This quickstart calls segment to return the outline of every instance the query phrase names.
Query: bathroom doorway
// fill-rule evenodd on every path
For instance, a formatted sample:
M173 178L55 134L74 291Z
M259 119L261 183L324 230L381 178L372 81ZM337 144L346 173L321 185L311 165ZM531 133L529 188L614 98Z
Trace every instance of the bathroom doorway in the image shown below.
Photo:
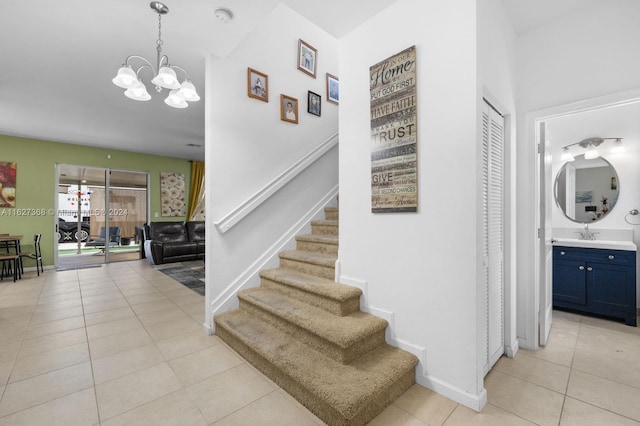
M595 223L589 224L591 228L635 229L635 245L640 243L638 232L640 225L633 225L625 220L631 210L639 208L640 198L636 195L640 189L640 128L637 117L640 112L640 91L636 90L547 109L531 115L528 119L532 133L530 137L538 144L550 143L548 147L551 151L552 173L548 174L542 164L545 160L546 149L540 149L537 161L536 192L540 208L536 210L536 222L538 235L535 252L535 283L529 294L531 312L538 314L527 316L526 324L527 333L533 340L527 346L536 349L545 343L551 323L552 301L551 263L547 255L553 233L553 228L582 228L584 224L572 221L565 216L556 202L552 189L558 170L561 165L560 152L562 147L592 137L608 137L623 138L627 152L623 154L610 154L610 150L603 151L605 157L618 169L621 192L615 211ZM545 206L552 211L545 214Z

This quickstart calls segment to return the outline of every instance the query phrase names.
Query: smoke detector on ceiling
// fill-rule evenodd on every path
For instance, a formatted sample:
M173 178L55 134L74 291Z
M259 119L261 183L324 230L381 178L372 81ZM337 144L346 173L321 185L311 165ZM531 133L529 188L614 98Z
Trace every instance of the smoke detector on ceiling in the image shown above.
M219 8L214 11L214 14L217 19L223 23L228 23L233 17L233 16L232 12L228 10L223 8Z

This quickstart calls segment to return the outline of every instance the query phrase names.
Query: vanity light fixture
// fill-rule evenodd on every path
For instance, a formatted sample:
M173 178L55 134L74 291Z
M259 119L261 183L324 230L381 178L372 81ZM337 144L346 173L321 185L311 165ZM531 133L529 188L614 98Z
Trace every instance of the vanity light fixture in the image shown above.
M126 89L124 93L128 98L139 101L147 101L151 99L146 87L140 78L140 71L147 68L155 75L151 81L157 92L161 93L163 88L171 90L164 102L168 105L175 108L185 108L189 105L186 103L201 100L185 69L177 65L170 64L167 56L162 54L163 41L161 37L161 17L169 12L168 6L155 0L149 4L151 9L158 14L158 37L156 41L157 59L155 69L150 61L139 55L128 56L122 66L118 71L116 77L112 80L114 84L122 88ZM179 82L175 70L181 71L185 77L182 83ZM131 64L134 59L143 63L134 70Z
M562 147L562 153L561 160L564 161L569 162L574 161L574 158L570 151L568 147L564 147L563 149Z
M593 159L597 158L601 155L596 148L606 140L616 140L615 145L611 152L624 152L622 151L618 151L615 149L619 146L623 151L624 149L621 144L623 138L609 138L591 137L583 140L579 142L568 145L562 148L563 153L561 159L564 161L573 161L573 157L569 151L569 148L573 146L578 145L585 150L584 157L586 159Z
M622 143L622 139L621 138L617 138L614 143L613 147L611 148L610 153L623 153L627 151Z
M599 157L600 155L598 151L594 148L592 149L590 149L585 152L584 157L586 159L594 159Z

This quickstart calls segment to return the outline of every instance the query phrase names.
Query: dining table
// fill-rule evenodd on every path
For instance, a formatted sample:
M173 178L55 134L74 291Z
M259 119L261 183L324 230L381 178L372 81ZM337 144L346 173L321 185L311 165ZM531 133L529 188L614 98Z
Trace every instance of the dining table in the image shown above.
M13 270L14 280L21 278L22 262L20 255L21 253L20 243L24 235L0 234L0 249L3 245L7 253L0 252L0 257L3 261L8 260L13 260ZM12 255L11 250L13 249L13 257L8 257L4 260L3 257L10 256ZM4 273L4 267L3 270Z

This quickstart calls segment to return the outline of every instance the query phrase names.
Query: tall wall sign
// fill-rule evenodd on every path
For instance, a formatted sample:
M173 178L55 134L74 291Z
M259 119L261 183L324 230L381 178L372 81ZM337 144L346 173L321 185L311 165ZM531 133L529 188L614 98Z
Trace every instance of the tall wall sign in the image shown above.
M416 56L415 45L370 67L371 157L371 207L373 213L402 212L416 212L418 204L417 181L417 106L416 83Z

